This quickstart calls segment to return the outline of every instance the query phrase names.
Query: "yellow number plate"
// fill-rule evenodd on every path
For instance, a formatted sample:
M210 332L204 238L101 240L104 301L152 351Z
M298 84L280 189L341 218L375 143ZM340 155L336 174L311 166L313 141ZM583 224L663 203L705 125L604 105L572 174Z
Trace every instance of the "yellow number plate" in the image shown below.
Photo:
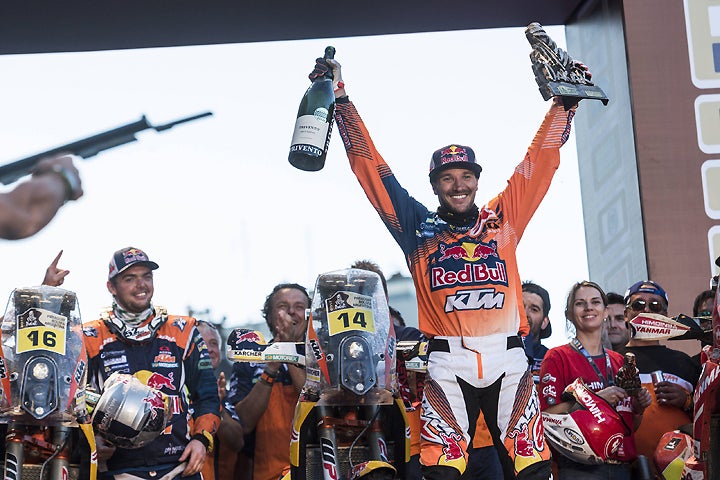
M45 310L36 308L31 308L22 314L17 316L17 325L16 336L17 340L16 349L16 354L37 350L44 350L54 352L64 356L66 352L66 337L67 317Z
M326 301L327 314L328 318L328 330L330 336L338 334L347 331L355 330L366 331L371 333L375 333L374 319L372 305L372 297L358 294L351 292L341 292L336 293Z

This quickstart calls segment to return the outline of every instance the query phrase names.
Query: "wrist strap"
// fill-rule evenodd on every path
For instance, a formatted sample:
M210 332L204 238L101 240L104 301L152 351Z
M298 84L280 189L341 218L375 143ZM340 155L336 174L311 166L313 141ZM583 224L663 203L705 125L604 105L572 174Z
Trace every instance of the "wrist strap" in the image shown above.
M275 381L275 376L270 376L268 373L264 372L260 375L259 381L266 384L270 386L272 386Z
M202 443L205 447L208 453L212 453L214 449L214 440L213 435L204 430L200 433L196 434L191 437L191 440L197 440Z

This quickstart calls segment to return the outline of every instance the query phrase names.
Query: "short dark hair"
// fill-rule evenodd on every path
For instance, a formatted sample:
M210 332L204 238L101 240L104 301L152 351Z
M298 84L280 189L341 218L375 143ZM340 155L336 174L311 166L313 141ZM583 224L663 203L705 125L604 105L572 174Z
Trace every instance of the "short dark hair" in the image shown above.
M378 264L368 259L354 261L350 268L353 268L365 270L377 273L380 277L386 298L388 294L387 282L385 277Z
M304 294L307 299L307 304L309 308L311 300L306 289L302 286L296 283L282 283L275 286L270 294L266 298L262 311L263 317L268 325L272 332L272 326L271 326L268 318L272 312L272 300L275 294L279 291L283 289L294 289L298 290Z
M614 292L608 292L607 295L607 305L616 304L620 304L624 306L622 307L625 307L625 303L624 298L621 294Z
M696 317L699 315L700 310L700 306L708 299L714 299L716 292L712 290L706 290L697 295L694 301L693 308L693 316Z
M542 287L531 281L526 281L522 283L522 291L535 294L539 296L542 300L543 304L543 317L549 317L549 313L551 306L550 301L549 294L546 289Z

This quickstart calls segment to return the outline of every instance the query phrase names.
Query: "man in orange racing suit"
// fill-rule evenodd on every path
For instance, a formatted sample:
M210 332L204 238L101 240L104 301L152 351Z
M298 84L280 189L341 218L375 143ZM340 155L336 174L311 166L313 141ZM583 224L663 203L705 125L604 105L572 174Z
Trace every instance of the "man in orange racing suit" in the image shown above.
M481 169L471 148L459 145L450 145L433 152L430 168L430 182L440 204L438 211L431 211L411 197L401 186L375 147L362 120L346 94L339 64L334 60L318 59L310 80L324 75L331 67L337 103L334 115L349 158L351 167L370 201L403 251L416 288L420 330L431 339L428 373L422 406L421 459L424 479L458 479L466 467L468 443L473 436L478 413L482 411L502 463L505 478L548 478L550 474L550 451L544 440L538 398L519 334L525 336L530 331L523 310L521 282L517 267L515 250L526 226L544 196L559 165L559 149L567 139L576 105L566 112L557 98L553 103L523 160L516 168L505 189L480 209L474 203Z
M106 461L108 471L99 475L102 480L140 480L157 478L202 480L201 470L208 452L212 452L215 433L218 427L220 407L217 387L207 347L195 325L195 319L191 317L167 315L163 308L154 306L151 302L154 291L153 272L159 266L138 248L129 247L116 251L110 263L107 287L113 297L113 305L103 313L102 318L85 324L83 329L89 360L89 381L100 390L111 373L118 372L135 375L144 383L167 394L172 415L164 432L148 444L135 449L110 446L97 436L99 460ZM193 422L189 423L189 403L191 401Z

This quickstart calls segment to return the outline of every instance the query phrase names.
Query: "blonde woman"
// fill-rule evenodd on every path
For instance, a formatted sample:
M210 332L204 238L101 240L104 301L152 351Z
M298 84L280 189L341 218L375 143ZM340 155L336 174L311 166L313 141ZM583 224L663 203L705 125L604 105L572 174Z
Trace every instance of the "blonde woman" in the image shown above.
M579 462L577 456L571 458L563 453L562 449L556 449L554 457L560 479L631 479L630 462L636 458L633 431L640 423L643 411L651 402L650 393L643 387L636 396L630 396L626 391L615 384L616 375L623 363L623 356L604 347L602 340L603 324L608 315L606 294L599 285L588 280L574 284L568 295L565 313L567 320L575 326L576 335L568 344L553 348L548 351L542 363L539 388L542 413L566 414L572 405L562 394L576 379L581 379L591 392L595 392L601 398L600 405L617 418L616 411L623 420L616 423L625 426L617 432L602 432L610 437L614 436L622 438L617 449L605 458L603 463L589 463L599 461L598 457L589 459L587 463Z

